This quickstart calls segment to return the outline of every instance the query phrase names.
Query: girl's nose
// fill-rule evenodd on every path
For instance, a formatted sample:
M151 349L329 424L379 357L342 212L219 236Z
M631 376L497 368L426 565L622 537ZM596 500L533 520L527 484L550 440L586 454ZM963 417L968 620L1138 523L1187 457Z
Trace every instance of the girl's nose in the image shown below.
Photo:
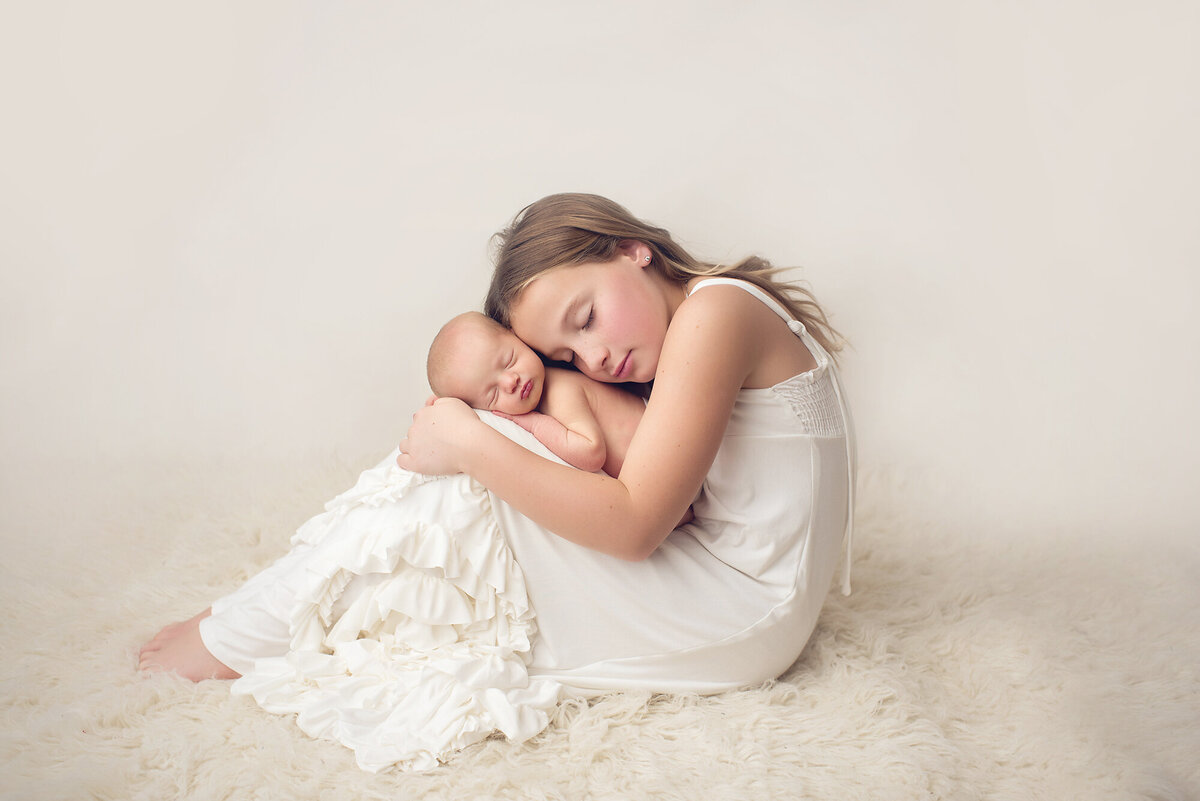
M606 350L597 346L590 349L581 355L584 365L588 371L597 374L602 373L608 358L608 354Z

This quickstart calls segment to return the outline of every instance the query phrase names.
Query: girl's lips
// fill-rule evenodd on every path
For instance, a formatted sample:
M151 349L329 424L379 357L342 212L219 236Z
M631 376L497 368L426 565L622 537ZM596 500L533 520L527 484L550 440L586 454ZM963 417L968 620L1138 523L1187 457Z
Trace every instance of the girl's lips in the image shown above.
M533 380L529 379L523 386L521 390L520 396L521 400L525 400L530 394L532 390L533 386Z
M629 371L630 367L630 353L627 353L625 357L622 361L613 375L614 378L619 379L624 378Z

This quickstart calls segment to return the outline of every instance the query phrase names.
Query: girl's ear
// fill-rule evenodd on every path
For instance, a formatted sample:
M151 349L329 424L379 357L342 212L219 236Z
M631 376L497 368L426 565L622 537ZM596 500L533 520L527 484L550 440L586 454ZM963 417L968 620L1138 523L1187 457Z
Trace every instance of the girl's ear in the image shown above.
M622 240L618 245L618 249L620 253L642 267L648 266L651 262L652 253L648 245L638 240L627 239L629 240Z

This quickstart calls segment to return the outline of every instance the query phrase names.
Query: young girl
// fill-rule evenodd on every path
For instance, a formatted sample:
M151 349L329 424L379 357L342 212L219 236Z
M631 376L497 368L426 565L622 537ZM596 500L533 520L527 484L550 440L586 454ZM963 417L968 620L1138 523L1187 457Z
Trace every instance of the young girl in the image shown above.
M467 473L504 501L502 516L518 511L557 536L508 536L539 618L529 673L583 692L627 688L713 692L775 678L793 663L809 638L842 553L849 554L854 482L854 445L848 409L834 363L835 335L811 295L777 280L769 263L753 257L729 268L697 261L660 228L646 224L610 200L592 195L553 195L526 207L503 234L486 311L551 360L565 361L600 382L654 382L648 404L618 477L573 471L526 452L482 425L461 402L445 398L419 411L400 449L399 466L426 474ZM673 527L691 503L696 519L680 528ZM848 557L843 590L849 592Z
M290 554L190 621L166 629L143 650L142 668L169 668L194 679L243 675L233 687L272 711L295 712L304 731L354 747L360 765L427 768L454 749L499 730L518 741L541 730L560 692L585 694L624 688L710 693L773 679L793 664L811 633L844 547L848 554L853 484L853 445L848 412L832 359L832 334L812 299L776 281L768 264L753 258L728 269L695 261L664 230L642 223L613 202L591 195L557 195L527 207L504 234L487 311L544 354L601 381L653 383L653 390L617 477L571 469L517 425L445 397L419 410L401 447L296 533ZM674 527L694 501L694 522Z

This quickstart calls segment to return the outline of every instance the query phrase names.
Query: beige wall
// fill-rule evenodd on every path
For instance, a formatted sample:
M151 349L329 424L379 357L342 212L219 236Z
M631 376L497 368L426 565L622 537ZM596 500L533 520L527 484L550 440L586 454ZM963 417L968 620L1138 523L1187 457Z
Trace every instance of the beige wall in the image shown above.
M729 259L754 250L804 272L856 347L845 359L867 467L896 467L913 480L913 503L959 520L983 515L1016 530L1034 520L1117 531L1146 521L1185 531L1200 523L1196 301L1200 293L1197 4L1183 2L692 2L581 4L540 1L509 3L10 3L0 25L0 293L0 420L5 515L63 480L63 463L83 467L96 487L111 473L183 464L300 471L313 453L369 461L393 445L424 395L423 354L430 335L449 314L480 303L488 274L487 238L524 204L552 191L595 190L670 228L703 256Z

